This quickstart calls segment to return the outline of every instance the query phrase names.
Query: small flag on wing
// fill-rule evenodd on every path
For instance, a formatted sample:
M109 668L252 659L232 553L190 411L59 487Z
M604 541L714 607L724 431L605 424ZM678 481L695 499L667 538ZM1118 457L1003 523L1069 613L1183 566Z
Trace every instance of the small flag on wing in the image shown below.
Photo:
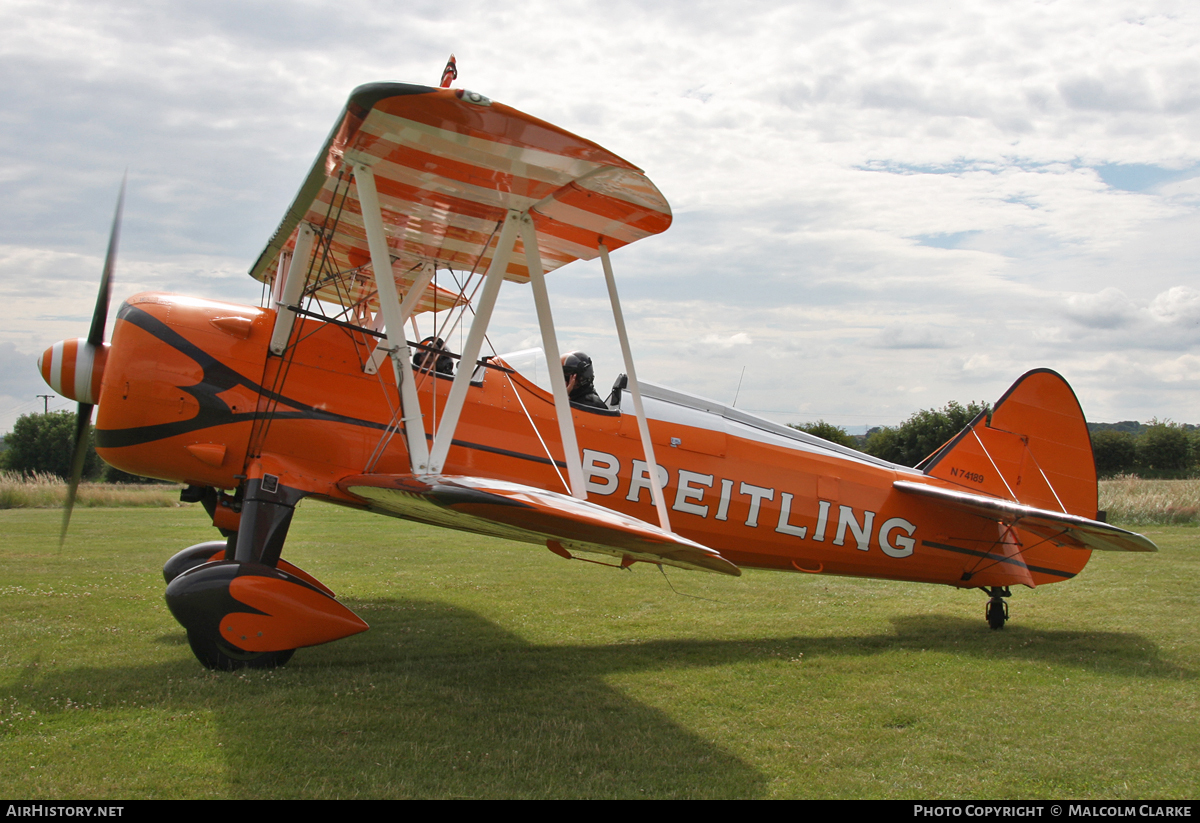
M440 86L442 88L449 88L452 81L457 79L458 75L455 56L452 53L443 71Z

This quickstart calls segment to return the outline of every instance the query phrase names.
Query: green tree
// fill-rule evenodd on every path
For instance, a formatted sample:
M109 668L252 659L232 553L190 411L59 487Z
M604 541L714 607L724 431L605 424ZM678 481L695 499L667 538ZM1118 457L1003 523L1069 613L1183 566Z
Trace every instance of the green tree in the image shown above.
M1136 421L1121 421L1117 423L1087 423L1089 431L1116 431L1129 433L1133 438L1138 436L1145 430L1146 425Z
M882 427L874 431L868 438L865 451L873 455L902 465L915 466L931 454L965 427L981 412L990 412L990 405L982 402L971 402L964 406L954 400L941 409L930 409L918 411L898 427Z
M1160 476L1181 474L1187 471L1191 462L1189 434L1184 426L1168 421L1160 421L1156 419L1151 421L1137 441L1137 464L1141 472Z
M856 443L844 428L827 423L822 419L815 423L793 424L787 424L792 428L809 433L833 443L852 448L857 448Z
M1136 472L1137 466L1137 439L1127 430L1108 429L1091 432L1091 439L1097 474L1101 477L1109 477Z
M70 473L76 418L73 412L60 411L49 413L24 415L17 420L11 433L5 437L6 450L4 454L5 468L25 474L40 472L54 474L66 479ZM99 474L102 464L94 449L94 429L89 428L89 445L83 468L83 477L90 478Z

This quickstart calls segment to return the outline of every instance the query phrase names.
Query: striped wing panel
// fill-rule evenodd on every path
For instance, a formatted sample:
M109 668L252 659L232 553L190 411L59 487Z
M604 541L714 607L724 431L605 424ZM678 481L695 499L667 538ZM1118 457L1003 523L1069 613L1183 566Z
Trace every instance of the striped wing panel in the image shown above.
M294 246L294 232L302 219L324 230L325 275L315 288L319 297L346 305L363 300L376 309L369 270L370 255L355 186L351 182L350 161L367 163L374 172L398 286L402 295L426 262L457 271L487 271L498 237L498 228L508 209L529 210L537 228L543 266L548 272L574 260L596 258L599 241L612 250L665 230L671 223L670 207L656 187L639 169L598 145L511 108L466 91L396 84L373 84L356 89L288 213L250 273L264 282L273 277L280 252ZM449 308L457 298L452 279L439 274L439 290L432 285L417 308L422 311ZM520 242L505 273L508 280L525 281L529 276Z
M663 531L656 526L596 504L554 492L500 480L466 476L361 475L344 478L338 483L342 490L365 501L375 511L440 526L542 545L561 555L564 550L595 552L620 558L739 576L740 570L714 550L676 534Z

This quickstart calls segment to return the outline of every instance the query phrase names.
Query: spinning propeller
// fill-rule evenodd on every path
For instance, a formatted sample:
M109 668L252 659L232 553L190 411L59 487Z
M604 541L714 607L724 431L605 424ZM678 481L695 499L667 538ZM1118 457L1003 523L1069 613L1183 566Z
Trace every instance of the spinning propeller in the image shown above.
M60 547L64 542L82 473L88 446L88 432L94 406L98 401L108 346L104 341L111 290L111 280L118 245L126 183L123 178L113 220L102 277L88 337L59 341L42 353L38 361L38 367L47 383L58 393L78 402L71 469L60 537Z

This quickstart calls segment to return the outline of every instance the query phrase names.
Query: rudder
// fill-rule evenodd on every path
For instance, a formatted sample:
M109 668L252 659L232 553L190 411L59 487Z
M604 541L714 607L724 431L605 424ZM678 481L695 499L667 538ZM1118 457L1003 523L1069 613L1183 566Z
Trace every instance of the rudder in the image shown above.
M983 413L932 456L924 467L924 473L977 493L1003 498L1050 511L1061 511L1090 519L1097 517L1097 479L1090 437L1080 404L1066 380L1052 369L1038 369L1023 374L996 403L989 422Z

